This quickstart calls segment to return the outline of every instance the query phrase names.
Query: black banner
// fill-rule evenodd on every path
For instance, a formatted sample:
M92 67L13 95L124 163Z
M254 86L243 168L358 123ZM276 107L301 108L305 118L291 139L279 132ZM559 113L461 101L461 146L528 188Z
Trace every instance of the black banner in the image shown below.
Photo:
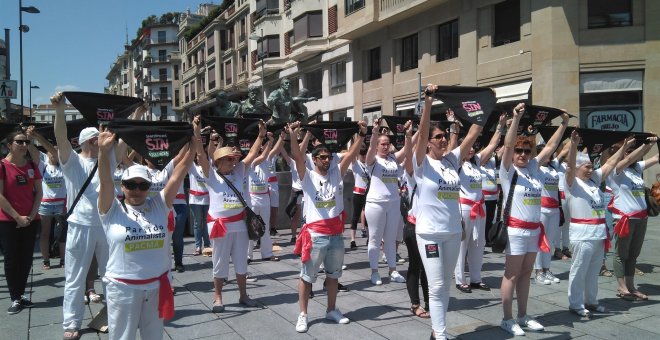
M453 86L438 86L438 88L432 96L441 100L447 107L452 109L457 116L466 121L481 126L485 125L495 106L497 100L494 92L491 88L481 87Z
M318 122L314 124L309 124L301 126L306 129L332 152L337 152L341 151L359 129L357 122L340 122Z
M106 124L116 118L127 118L138 107L144 103L142 99L133 97L87 92L68 92L62 92L66 98L93 126L97 127L101 124Z

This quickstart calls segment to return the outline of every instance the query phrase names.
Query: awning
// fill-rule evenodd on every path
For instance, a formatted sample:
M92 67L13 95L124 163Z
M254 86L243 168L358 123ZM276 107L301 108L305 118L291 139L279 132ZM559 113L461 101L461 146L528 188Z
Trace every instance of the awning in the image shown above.
M497 103L519 100L524 100L529 99L529 93L532 83L531 81L527 81L518 83L495 87L493 88L495 91L497 99Z
M417 105L417 101L412 101L414 102L397 103L395 107L395 111L414 110L416 105ZM436 100L433 101L432 106L443 104L442 101L436 99Z
M643 88L643 71L625 71L621 72L610 72L590 73L580 74L580 93L616 92L623 91L641 91Z

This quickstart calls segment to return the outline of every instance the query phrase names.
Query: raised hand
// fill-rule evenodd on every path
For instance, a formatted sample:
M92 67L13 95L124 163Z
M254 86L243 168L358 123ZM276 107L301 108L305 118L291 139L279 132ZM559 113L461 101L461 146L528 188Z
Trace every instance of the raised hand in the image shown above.
M114 143L115 138L115 134L108 131L104 131L99 134L98 138L98 142L99 150L105 151L109 151L112 147Z

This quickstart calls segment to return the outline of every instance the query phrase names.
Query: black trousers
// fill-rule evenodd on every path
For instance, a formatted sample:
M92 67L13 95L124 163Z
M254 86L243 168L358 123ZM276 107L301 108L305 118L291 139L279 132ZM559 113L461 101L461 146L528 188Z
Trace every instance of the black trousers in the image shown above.
M416 305L420 304L419 288L420 280L425 304L425 308L429 309L428 282L422 261L420 256L416 239L414 234L410 237L403 238L406 245L409 257L409 265L406 277L406 284L411 303L411 304Z
M21 228L16 228L16 222L0 221L0 241L4 258L4 267L5 275L10 296L12 301L21 299L21 297L25 292L28 277L32 267L36 232L40 227L40 221L36 220L31 222L29 226Z
M351 229L353 230L357 230L357 225L360 219L361 214L365 206L366 202L366 195L353 193L353 211L351 223Z
M493 220L497 209L497 200L486 200L485 202L486 212L485 231L486 239L488 239L489 230L490 230L493 224Z

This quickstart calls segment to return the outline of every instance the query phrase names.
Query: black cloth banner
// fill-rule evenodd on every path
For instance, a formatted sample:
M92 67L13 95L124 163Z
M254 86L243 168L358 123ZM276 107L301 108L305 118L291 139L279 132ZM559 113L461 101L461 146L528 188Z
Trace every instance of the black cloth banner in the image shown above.
M245 154L249 151L253 142L258 135L260 119L254 118L216 117L218 116L202 116L202 120L213 128L222 138L225 146L235 146L240 148L242 153Z
M577 128L577 132L582 139L578 145L577 150L581 152L586 148L590 158L593 160L597 158L604 151L618 142L622 141L627 137L633 135L629 132L600 130L581 128ZM541 126L538 130L541 135L546 142L550 139L558 127L556 126ZM560 141L570 138L572 131L576 128L572 127L567 127Z
M332 122L319 122L312 124L303 125L302 127L306 129L323 144L327 147L330 152L337 152L341 151L359 129L357 122L339 122L336 121Z
M106 124L116 118L127 118L136 108L144 103L142 99L133 97L87 92L68 92L62 92L66 98L92 125L97 127L101 124Z
M403 148L405 144L405 123L410 120L413 122L413 125L419 125L419 117L410 117L390 116L386 115L381 117L387 124L390 131L390 134L394 136L394 140L392 142L397 150L399 150Z
M66 122L67 132L67 137L71 145L75 149L79 148L78 138L82 130L87 127L95 127L92 123L87 120L83 118ZM35 125L35 131L41 135L50 142L54 145L56 145L56 142L54 130L54 125L49 124L44 126L36 127Z
M189 123L183 122L157 121L140 121L117 118L115 118L108 125L109 130L114 133L139 154L150 161L159 169L163 169L171 159L175 157L185 144L189 142L193 135L192 127Z
M447 107L452 109L457 116L464 120L481 126L485 125L496 103L496 97L494 92L491 88L481 87L453 86L438 86L438 88L432 96L441 100Z
M21 129L19 124L17 123L12 123L0 122L0 140L4 141L9 133L20 130Z

